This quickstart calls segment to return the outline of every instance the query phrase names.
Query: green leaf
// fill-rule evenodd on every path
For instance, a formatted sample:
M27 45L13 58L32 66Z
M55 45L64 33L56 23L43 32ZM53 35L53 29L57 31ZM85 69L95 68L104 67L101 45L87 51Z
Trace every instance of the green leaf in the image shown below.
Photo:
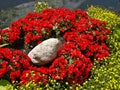
M10 84L10 82L6 80L1 79L0 82L0 86L7 86L5 85ZM1 90L1 89L0 88L0 90Z
M9 45L9 43L5 43L5 44L0 45L0 47L5 47L5 46Z
M8 84L10 84L10 82L6 80L0 80L0 90L6 90L7 83Z
M0 59L0 64L2 61L2 59Z

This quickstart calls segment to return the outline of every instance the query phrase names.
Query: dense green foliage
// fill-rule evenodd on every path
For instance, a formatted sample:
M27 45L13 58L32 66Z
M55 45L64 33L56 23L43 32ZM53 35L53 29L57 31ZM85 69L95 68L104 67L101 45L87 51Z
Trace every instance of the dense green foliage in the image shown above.
M34 5L34 11L39 13L43 12L41 11L44 10L48 8L50 8L49 4L45 2L36 2Z
M0 90L11 90L12 89L12 85L10 84L10 82L8 82L7 80L4 80L2 79L0 80ZM9 88L9 86L11 87ZM10 88L11 88L11 89Z

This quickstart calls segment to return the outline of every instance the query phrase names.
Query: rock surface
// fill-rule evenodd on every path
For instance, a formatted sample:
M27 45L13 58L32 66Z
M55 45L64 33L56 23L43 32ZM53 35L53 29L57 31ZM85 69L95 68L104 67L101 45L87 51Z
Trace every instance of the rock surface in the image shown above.
M62 41L60 39L56 38L52 38L48 39L44 41L32 49L28 54L28 55L31 59L31 61L36 65L40 65L38 66L45 65L51 62L56 58L57 54L57 53L60 49L62 46Z

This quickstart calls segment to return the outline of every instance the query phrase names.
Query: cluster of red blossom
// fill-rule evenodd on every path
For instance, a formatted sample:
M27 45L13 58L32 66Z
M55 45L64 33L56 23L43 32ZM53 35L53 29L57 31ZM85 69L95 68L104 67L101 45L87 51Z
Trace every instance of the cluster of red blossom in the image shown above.
M0 48L0 78L5 77L6 77L7 74L11 75L10 76L11 81L14 81L18 79L22 74L20 73L24 70L23 69L25 70L29 68L30 66L30 59L27 55L22 52L18 50L12 50L8 48Z
M110 55L109 54L109 49L106 44L106 42L107 36L110 32L111 31L105 28L106 24L107 23L96 20L88 16L87 13L81 10L74 10L72 11L68 9L64 8L56 8L54 9L47 9L45 10L41 13L30 13L24 18L18 20L18 21L14 22L10 25L9 30L1 30L0 33L0 44L5 43L2 41L5 41L9 43L13 43L17 40L19 41L20 38L23 38L25 44L30 45L34 46L33 47L42 41L48 38L55 37L64 37L65 41L62 48L58 53L58 56L52 63L49 67L36 67L30 64L30 59L23 53L17 50L13 51L7 48L0 48L0 78L1 78L6 75L5 74L9 73L11 81L20 80L20 84L24 84L30 80L37 82L42 82L47 83L48 79L48 77L52 77L53 79L60 80L64 80L73 83L77 83L82 84L82 83L85 79L89 77L92 66L93 60L95 58L101 60L105 57Z
M0 44L8 43L12 44L13 43L17 40L19 39L20 32L21 31L15 28L14 29L10 29L0 30Z

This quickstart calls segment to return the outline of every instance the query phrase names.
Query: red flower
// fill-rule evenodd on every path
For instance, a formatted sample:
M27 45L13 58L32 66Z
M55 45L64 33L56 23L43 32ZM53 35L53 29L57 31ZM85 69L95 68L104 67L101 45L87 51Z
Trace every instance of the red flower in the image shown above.
M77 83L82 84L84 80L84 79L88 78L89 75L92 67L92 64L90 60L88 59L87 58L85 62L81 60L77 60L72 64L68 67L68 75L67 80L72 83L75 82L73 83Z
M20 79L21 74L20 70L16 70L18 71L11 71L10 74L10 78L12 82L16 81L19 77Z
M9 73L10 67L8 66L8 62L4 60L0 63L0 78L4 77L4 76L8 71Z
M62 57L60 57L56 59L55 60L52 64L49 69L49 74L53 77L51 78L63 80L66 76L66 71L67 73L66 68L67 63L66 60Z
M33 70L24 70L22 73L21 77L20 78L21 82L20 80L20 85L26 84L27 82L31 81L38 82L42 82L45 86L48 81L48 79L47 75L46 75L41 72Z

